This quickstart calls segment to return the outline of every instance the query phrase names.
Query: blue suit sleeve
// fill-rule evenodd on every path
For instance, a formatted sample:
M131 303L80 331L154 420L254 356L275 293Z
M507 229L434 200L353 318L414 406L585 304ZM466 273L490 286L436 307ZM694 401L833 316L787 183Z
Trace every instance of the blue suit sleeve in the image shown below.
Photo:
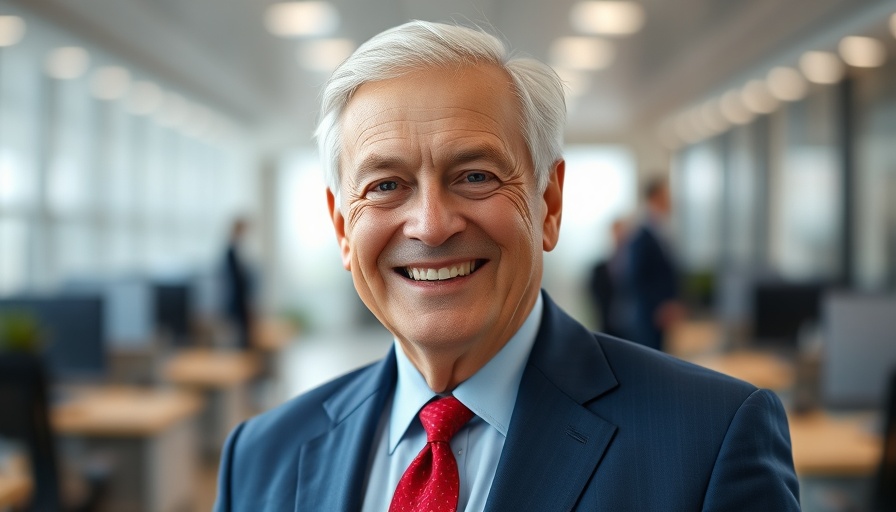
M767 390L756 390L743 403L733 418L719 452L712 472L703 507L703 511L754 511L759 510L800 511L798 483L793 466L788 423L781 402L775 394Z
M232 471L235 448L237 441L245 423L241 423L230 434L227 439L223 448L219 466L217 495L214 507L214 512L228 512L233 510L231 494L232 494L231 483L232 479L231 475Z

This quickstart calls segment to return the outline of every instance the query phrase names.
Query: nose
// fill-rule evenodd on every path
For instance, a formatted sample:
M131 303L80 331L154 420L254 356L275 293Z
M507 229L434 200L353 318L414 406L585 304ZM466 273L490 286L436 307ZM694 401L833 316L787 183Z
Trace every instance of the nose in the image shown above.
M467 226L458 199L443 189L440 185L426 184L421 184L415 192L413 200L409 204L409 208L404 226L404 233L408 238L418 240L429 246L435 247L441 245L455 234L460 232Z

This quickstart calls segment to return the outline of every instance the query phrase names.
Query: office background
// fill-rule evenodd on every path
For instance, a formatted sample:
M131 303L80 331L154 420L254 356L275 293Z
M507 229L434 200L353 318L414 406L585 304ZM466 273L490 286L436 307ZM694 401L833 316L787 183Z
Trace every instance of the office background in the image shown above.
M145 452L137 442L124 449L62 418L57 449L62 455L100 452L99 468L158 456L162 469L184 445L201 445L192 487L165 494L152 490L173 478L151 468L118 478L105 474L102 494L120 510L202 510L211 500L215 445L231 423L382 354L391 340L361 304L342 265L326 211L324 187L312 138L320 90L328 72L362 41L389 26L414 18L491 26L517 49L554 65L568 86L567 177L561 244L546 256L545 286L558 302L594 329L602 325L584 284L593 264L614 250L608 227L617 218L638 216L641 184L656 174L668 175L672 187L676 246L690 319L676 334L675 354L724 369L730 360L706 359L727 354L771 354L773 359L746 359L746 375L783 367L784 378L770 381L792 410L826 410L837 419L864 413L844 435L864 436L852 466L819 470L810 463L802 473L806 510L867 510L881 458L886 372L895 362L893 330L896 268L896 2L886 0L738 1L704 0L614 2L603 12L599 2L489 1L275 2L236 0L0 0L0 300L8 311L37 310L55 349L72 348L51 357L50 408L71 398L57 384L189 390L169 426L192 422L208 439L184 429L166 435L166 449ZM227 325L218 275L231 224L237 216L250 219L244 252L252 273L266 348L258 358L181 372L181 365L199 364L194 349L234 349L232 325ZM92 296L104 313L75 328L56 303L72 296ZM86 348L63 345L60 332L84 332L107 357L76 359ZM224 383L194 378L198 370L246 376ZM837 429L822 442L840 443Z

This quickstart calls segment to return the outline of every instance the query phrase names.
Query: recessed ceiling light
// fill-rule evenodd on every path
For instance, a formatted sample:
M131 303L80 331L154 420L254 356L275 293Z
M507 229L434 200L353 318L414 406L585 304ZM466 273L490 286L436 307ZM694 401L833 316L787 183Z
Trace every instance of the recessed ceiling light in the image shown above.
M742 125L748 123L754 119L754 113L747 109L742 102L740 90L732 90L723 95L720 101L721 112L727 120L733 124Z
M847 64L856 67L871 68L881 66L886 60L886 50L882 42L870 37L850 36L843 38L840 42L838 47L840 55Z
M842 61L834 54L829 52L815 51L811 51L806 53L800 58L799 65L801 70L807 79L813 83L826 84L833 84L839 82L843 76L844 68Z
M562 37L553 42L550 52L551 60L555 68L563 68L577 70L597 70L607 68L615 58L615 48L611 42L602 39L589 37Z
M53 78L61 80L69 80L78 78L83 75L89 64L89 55L87 51L79 47L61 47L52 50L48 56L45 64L47 74Z
M299 61L305 68L310 70L329 73L335 70L344 60L348 58L355 49L355 42L349 39L337 38L327 39L309 41L302 45L298 50L298 57Z
M644 24L644 10L640 4L629 1L616 0L618 1L586 1L575 4L570 11L570 17L571 25L577 30L584 33L603 35L626 35L638 32Z
M17 16L5 15L0 17L0 47L6 47L15 45L21 40L25 33L26 27L25 21Z
M130 86L130 75L128 71L122 67L112 66L108 66L97 69L93 74L90 85L91 92L97 99L109 101L119 99L125 96Z
M725 118L721 111L720 102L717 100L710 100L703 104L699 109L703 124L713 133L720 133L726 130L730 126L730 122Z
M145 81L135 81L130 89L127 102L127 110L135 115L149 115L154 113L158 110L162 103L163 97L163 92L160 87L151 82Z
M769 91L776 99L783 101L796 101L802 99L806 94L808 90L807 84L805 79L796 69L780 66L772 69L768 74L766 78Z
M779 103L777 99L772 96L763 80L754 79L748 82L741 91L741 98L744 106L754 113L759 114L766 114L772 112L777 108Z
M265 14L265 24L269 32L277 36L288 37L319 36L332 34L338 28L340 20L339 13L331 3L322 1L295 1L275 3L268 7Z

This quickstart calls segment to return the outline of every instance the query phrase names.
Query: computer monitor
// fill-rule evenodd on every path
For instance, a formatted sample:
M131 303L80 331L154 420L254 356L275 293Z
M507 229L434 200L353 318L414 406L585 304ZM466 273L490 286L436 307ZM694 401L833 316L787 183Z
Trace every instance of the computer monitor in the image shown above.
M106 339L104 325L104 300L99 294L68 294L47 296L19 296L0 298L0 314L23 314L32 317L38 325L42 338L42 353L44 354L49 372L54 379L67 381L76 380L97 380L104 379L107 369Z
M823 321L822 334L825 344L820 383L822 402L828 407L842 409L880 408L884 400L889 376L896 368L896 295L880 295L849 293L836 293L825 297L823 308Z
M155 321L156 327L162 337L177 345L187 345L192 343L193 309L192 291L189 282L185 280L160 280L153 283L154 297Z
M755 345L775 346L790 349L796 349L800 331L804 326L818 323L820 315L820 301L825 288L822 284L809 283L759 282L754 286L752 298L752 310L751 337Z
M67 280L62 287L62 293L92 293L99 294L104 298L105 312L105 329L109 347L113 349L140 349L151 345L154 339L155 315L154 290L148 279L136 276L119 276L96 278L80 278Z

